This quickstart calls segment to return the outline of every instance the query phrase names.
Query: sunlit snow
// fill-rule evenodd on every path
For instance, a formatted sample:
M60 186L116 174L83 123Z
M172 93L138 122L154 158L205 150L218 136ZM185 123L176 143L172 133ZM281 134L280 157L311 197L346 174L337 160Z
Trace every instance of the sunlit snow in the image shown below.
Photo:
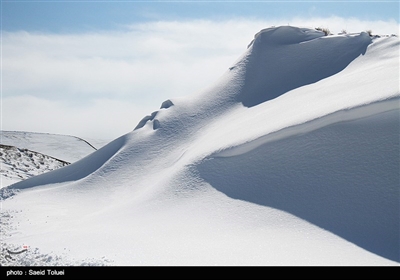
M26 244L31 249L10 263L17 265L264 265L399 265L399 39L395 36L370 36L366 32L327 36L323 32L312 29L282 26L260 30L242 55L215 84L188 98L171 98L137 124L132 124L132 131L68 166L22 181L2 190L2 220L3 246L14 249ZM2 266L11 262L2 259Z

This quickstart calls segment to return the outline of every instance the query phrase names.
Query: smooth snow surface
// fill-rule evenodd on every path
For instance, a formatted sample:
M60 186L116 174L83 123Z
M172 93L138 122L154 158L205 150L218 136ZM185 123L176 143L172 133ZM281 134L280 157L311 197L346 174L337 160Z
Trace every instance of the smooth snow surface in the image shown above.
M370 37L365 33L331 36L309 29L284 26L264 30L257 34L247 50L216 84L190 98L172 99L159 110L144 118L133 131L117 139L81 160L63 168L17 183L3 190L2 213L3 246L15 248L24 244L31 248L24 257L14 260L12 264L39 265L34 256L39 253L45 265L103 264L108 265L399 265L399 39L395 37Z

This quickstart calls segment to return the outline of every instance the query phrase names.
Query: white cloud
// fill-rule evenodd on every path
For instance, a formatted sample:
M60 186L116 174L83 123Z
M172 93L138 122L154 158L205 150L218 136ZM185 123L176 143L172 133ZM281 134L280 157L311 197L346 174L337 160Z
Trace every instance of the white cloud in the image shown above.
M236 19L220 21L203 20L156 22L151 22L125 26L124 30L81 34L42 34L22 32L3 32L2 51L2 61L3 129L14 130L25 130L71 134L80 136L103 137L105 131L110 131L106 135L116 138L122 133L129 132L143 116L157 109L162 101L168 98L193 94L207 87L226 71L245 50L248 44L259 30L274 25L294 25L308 27L326 27L336 34L345 28L349 32L358 32L370 29L375 34L399 34L399 25L395 20L381 21L363 21L332 16L328 18L297 18L274 20L246 19Z
M148 113L146 109L126 101L111 99L97 99L82 106L72 104L58 101L52 101L27 95L22 96L2 98L2 130L42 132L71 135L86 138L92 138L93 135L98 139L111 140L128 132L134 129L140 119Z
M327 28L333 33L338 33L345 29L349 33L354 33L364 31L371 30L373 34L384 35L389 35L394 34L399 35L399 23L392 19L385 21L380 20L372 21L361 20L354 18L344 18L336 16L332 16L328 18L312 18L308 19L300 18L293 18L290 22L291 25L299 25L313 27L322 27Z

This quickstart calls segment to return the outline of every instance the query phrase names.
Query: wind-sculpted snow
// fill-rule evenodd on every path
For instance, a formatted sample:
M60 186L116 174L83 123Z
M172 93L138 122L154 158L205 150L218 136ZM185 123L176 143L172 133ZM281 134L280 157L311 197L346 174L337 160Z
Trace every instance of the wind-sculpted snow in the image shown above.
M249 49L249 54L246 63L246 68L243 86L237 97L246 107L251 107L272 99L277 97L293 89L309 84L313 83L333 75L341 71L359 56L365 54L367 47L371 42L370 36L364 32L356 35L338 36L324 36L324 32L307 29L303 29L287 26L265 29L257 34Z
M254 140L232 147L219 151L211 155L212 158L237 156L251 151L267 143L276 141L296 135L308 133L321 128L337 123L359 119L370 116L393 110L399 110L400 99L396 97L385 100L344 110L337 111L322 117L303 123L281 129L281 130L264 135Z
M154 112L150 115L145 116L138 124L134 129L135 130L136 130L143 127L148 121L153 121L158 112L159 111L156 111Z
M151 113L151 115L148 115L143 118L134 129L135 130L136 130L145 126L149 121L153 123L153 130L155 130L159 128L160 127L160 123L158 119L155 119L159 111L154 111L156 112ZM174 105L171 100L168 99L162 103L160 109L167 109L172 106Z
M51 251L60 256L66 246L72 259L107 259L114 265L399 265L399 92L398 81L399 59L399 39L395 37L370 37L365 33L334 36L325 36L317 30L285 26L261 30L244 53L214 85L189 98L175 98L162 104L160 109L142 120L135 129L74 164L21 182L3 190L3 211L13 214L9 221L13 226L4 242L10 244L26 243L47 256Z
M218 154L205 160L197 167L201 177L218 190L235 199L244 200L261 205L284 210L334 233L374 253L396 261L400 261L399 210L399 154L393 151L399 151L399 98L391 102L396 103L392 110L380 113L360 119L343 121L338 120L330 125L331 121L322 119L292 128L290 132L281 131L282 136L271 135L259 143L249 143L244 148L236 147L233 151ZM355 115L374 112L370 105L363 108L353 109ZM317 121L326 125L318 129ZM335 116L323 117L335 119L341 112Z

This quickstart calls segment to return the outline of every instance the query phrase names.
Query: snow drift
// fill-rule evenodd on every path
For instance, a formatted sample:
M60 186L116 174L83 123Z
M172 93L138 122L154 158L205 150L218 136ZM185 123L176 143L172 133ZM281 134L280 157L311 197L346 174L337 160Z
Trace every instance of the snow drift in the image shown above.
M367 33L363 33L352 36L342 36L334 39L325 37L323 33L313 30L288 26L284 28L269 28L261 31L255 35L255 38L250 45L252 55L248 57L247 66L245 69L244 82L242 90L238 95L238 99L247 107L254 106L266 101L277 97L293 89L309 84L313 83L333 75L342 70L353 60L364 53L371 40ZM268 68L274 70L267 73L264 71L258 71L262 68Z
M65 254L72 259L105 258L115 265L391 265L399 263L399 116L398 57L399 39L395 37L370 37L366 32L325 37L323 32L305 28L284 26L265 29L257 33L247 50L216 84L191 98L172 99L163 103L160 109L147 116L129 133L117 139L83 159L66 167L21 182L8 187L17 194L3 201L3 210L13 214L11 223L19 228L7 227L6 244L28 244L46 253Z

